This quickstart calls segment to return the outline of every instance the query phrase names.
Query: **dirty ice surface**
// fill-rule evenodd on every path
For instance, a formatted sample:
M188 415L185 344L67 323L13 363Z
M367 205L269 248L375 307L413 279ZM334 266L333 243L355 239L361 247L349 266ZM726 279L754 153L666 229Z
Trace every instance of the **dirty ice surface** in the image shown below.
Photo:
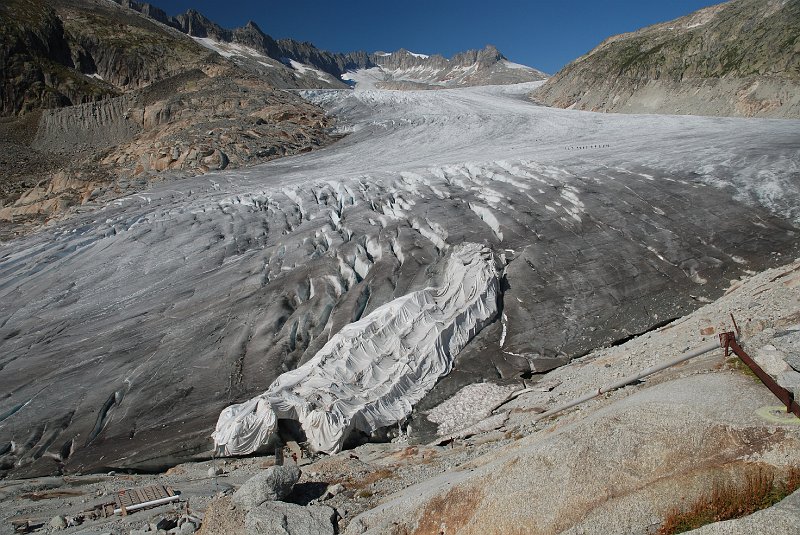
M498 273L497 314L503 319L484 326L454 358L451 370L418 404L432 409L470 383L485 380L505 381L552 368L579 354L685 313L722 292L732 278L776 264L797 252L797 225L800 221L800 121L596 114L534 106L524 97L536 84L433 91L318 91L305 94L339 117L338 130L351 134L328 148L254 167L167 182L0 247L0 470L19 476L116 468L157 469L211 449L214 426L222 410L265 393L281 375L323 357L343 328L404 297L434 286L463 243L479 244L492 251ZM428 348L434 334L412 329L401 335ZM368 399L348 382L349 399ZM435 335L445 344L452 330Z

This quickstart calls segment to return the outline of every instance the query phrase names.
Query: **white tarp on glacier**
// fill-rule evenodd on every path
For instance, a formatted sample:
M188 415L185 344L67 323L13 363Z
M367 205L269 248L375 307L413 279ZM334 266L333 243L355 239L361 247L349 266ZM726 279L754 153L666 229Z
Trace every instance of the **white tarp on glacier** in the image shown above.
M265 393L244 403L233 405L222 411L213 436L217 451L229 455L253 453L270 442L280 417L300 422L312 450L329 453L339 451L348 435L354 430L369 433L400 421L411 413L412 408L435 384L440 377L450 372L455 355L497 314L498 277L491 249L477 244L465 244L452 249L439 284L400 297L378 308L366 317L343 328L311 359L303 365L278 377Z

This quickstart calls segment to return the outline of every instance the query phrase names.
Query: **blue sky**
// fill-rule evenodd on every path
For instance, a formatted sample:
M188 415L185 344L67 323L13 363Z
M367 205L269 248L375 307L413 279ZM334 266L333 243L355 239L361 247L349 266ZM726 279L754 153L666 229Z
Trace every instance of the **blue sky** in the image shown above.
M571 60L587 52L608 36L637 29L658 22L666 21L718 2L698 0L561 0L537 1L497 0L493 1L461 0L409 0L390 2L355 0L343 1L273 0L148 0L173 15L194 8L221 25L230 28L242 25L252 19L268 34L276 38L288 37L312 42L319 48L340 52L356 50L391 51L403 47L416 52L431 54L439 53L449 57L459 51L494 44L511 60L554 73Z

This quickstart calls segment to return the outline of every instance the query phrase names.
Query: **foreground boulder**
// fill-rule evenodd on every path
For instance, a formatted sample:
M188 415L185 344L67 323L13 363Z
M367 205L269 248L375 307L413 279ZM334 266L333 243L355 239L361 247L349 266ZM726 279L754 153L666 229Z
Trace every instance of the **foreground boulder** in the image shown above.
M270 467L247 481L232 495L232 503L237 506L249 509L259 506L265 502L283 499L290 493L300 477L301 471L297 465L283 465Z
M332 535L336 533L334 526L336 519L336 513L333 508L326 506L303 506L295 504L280 502L268 502L251 510L245 518L246 534L251 535L269 534L274 535Z

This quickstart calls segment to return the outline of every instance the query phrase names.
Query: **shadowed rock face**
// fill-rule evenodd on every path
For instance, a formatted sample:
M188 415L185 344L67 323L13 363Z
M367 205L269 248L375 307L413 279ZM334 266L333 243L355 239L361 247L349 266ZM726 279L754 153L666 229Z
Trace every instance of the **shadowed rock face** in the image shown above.
M0 5L0 90L0 116L13 115L44 107L55 107L93 101L116 95L116 89L94 79L86 78L71 68L86 62L86 52L77 47L72 51L62 22L51 7L43 2L23 2L19 0L10 0Z
M457 357L454 371L429 393L430 400L479 378L506 379L541 370L598 345L643 330L697 306L696 299L716 297L733 277L776 263L777 254L797 254L797 122L663 117L607 116L536 107L521 99L531 86L425 92L325 92L308 95L340 117L353 134L329 148L245 170L219 172L162 185L0 248L0 416L0 442L14 445L0 460L4 469L18 475L122 468L155 469L211 449L210 435L221 409L261 393L282 373L307 361L341 328L395 298L428 286L453 246L466 242L489 245L504 270L501 320L485 328Z
M570 63L532 95L536 100L554 106L587 110L632 113L672 113L720 116L773 117L800 117L800 57L797 40L800 33L800 0L735 0L706 8L681 18L609 38L587 54Z

